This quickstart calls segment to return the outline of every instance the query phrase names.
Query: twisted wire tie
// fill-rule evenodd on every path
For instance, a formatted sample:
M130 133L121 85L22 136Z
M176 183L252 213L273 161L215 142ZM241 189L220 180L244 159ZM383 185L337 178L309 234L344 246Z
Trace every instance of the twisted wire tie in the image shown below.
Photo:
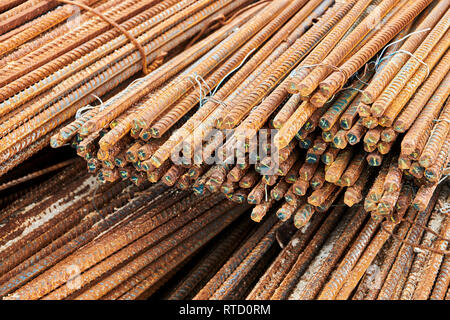
M362 90L356 88L350 87L344 87L346 88L342 88L336 91L331 97L331 98L326 101L326 103L328 103L332 101L333 101L333 100L338 93L345 90L354 90L359 92L365 95L366 95L366 97L368 96L367 93Z
M218 89L222 83L226 78L237 70L244 64L247 59L257 48L256 47L247 53L247 54L243 59L240 64L228 73L221 79L216 87L213 92L211 96L214 96Z
M449 176L450 174L446 174L448 175L443 175L443 176L438 182L438 184L440 184L446 180Z
M359 76L359 70L357 70L350 78L354 77L359 81L368 87L369 83L362 80ZM364 77L367 73L368 70L370 70L369 67L369 63L366 63L364 66L364 72L361 77Z
M140 52L142 61L142 69L144 74L147 75L149 72L147 64L146 54L144 49L140 43L134 37L134 36L113 20L107 17L95 9L88 6L84 4L69 0L57 0L59 2L79 7L96 15L107 23L108 23L115 28L121 32L131 42L135 45L136 49Z
M135 79L131 82L129 84L122 92L126 92L133 87L139 83L140 85L140 81L146 80L145 79L145 77L140 77L142 78L137 78ZM162 54L164 54L163 52Z
M203 105L203 96L207 97L206 96L211 90L210 86L209 86L203 78L195 72L186 76L186 79L190 81L194 88L196 84L199 86L199 110ZM205 88L202 87L202 82L205 86Z
M369 84L370 83L366 82L359 78L358 73L358 71L357 71L354 76L356 77L356 79L365 85L368 86ZM366 70L365 71L363 75L363 77L366 73ZM368 69L366 68L364 69Z
M346 87L344 88L343 88L339 91L350 90L354 90L360 93L361 93L367 97L368 97L368 94L363 90L357 88L351 87Z
M97 106L92 106L89 104L77 110L75 117L75 119L78 119L86 114L87 112L84 111L88 111L93 109Z
M215 98L211 96L207 97L206 98L205 96L204 101L210 101L223 105L224 107L228 107L228 105L223 101Z
M426 28L424 29L418 30L410 33L406 35L400 39L393 42L385 46L380 53L377 58L375 62L376 68L378 69L379 64L384 60L387 58L391 57L396 51L387 56L388 57L381 58L388 47L389 47L402 41L415 34L422 33L420 32L425 32L431 30L431 28Z
M247 54L240 63L240 64L233 69L224 76L218 83L212 91L211 88L204 79L204 78L199 75L195 72L187 76L187 78L193 85L198 84L199 86L199 109L202 107L204 102L211 101L222 105L228 107L226 103L214 97L218 89L221 85L223 81L233 73L242 67L248 58L257 48L255 47L247 53ZM207 87L206 93L203 92L201 82ZM212 93L208 96L207 95L208 93ZM204 97L202 99L202 93ZM191 80L193 79L196 83Z
M103 102L101 98L94 94L90 94L94 97L100 102L100 105L98 106L92 106L89 104L77 110L75 117L75 119L78 119L86 114L88 112L85 112L96 108L99 107L99 111L103 111L103 110L105 107Z
M444 174L438 182L437 185L438 185L445 181L450 175L450 174L446 174L445 176ZM444 172L446 170L450 169L450 163L449 163L446 168L442 168L442 172Z
M387 48L397 43L402 41L410 36L421 32L425 32L431 30L431 28L426 28L424 29L415 31L409 34L398 40L391 43L384 47L380 53L375 60L367 62L366 64L366 68L367 66L370 71L375 70L375 74L379 72L379 67L382 61L389 59L398 53L404 53L413 56L420 62L426 66L429 74L429 68L427 64L426 64L421 60L416 57L411 53L407 51L403 50L398 50L393 52L387 56L382 58L383 55ZM369 66L373 65L372 69Z
M99 100L100 104L99 106L90 106L89 104L77 110L75 117L75 119L77 119L83 116L82 112L86 111L99 107L99 112L103 111L109 105L105 105L101 99L96 95L94 94L90 94L93 96L98 100ZM140 84L141 81L145 80L145 76L140 78L134 79L133 81L128 84L128 86L121 92L126 92L132 87L136 85ZM163 51L160 56L159 55L156 59L162 58L168 53L164 51Z
M387 56L387 57L382 58L380 61L380 63L384 60L389 58L399 53L404 53L409 55L415 59L420 63L424 65L427 69L427 74L426 78L428 78L430 73L430 69L428 65L422 60L409 51L403 50L400 49L400 50L395 51Z

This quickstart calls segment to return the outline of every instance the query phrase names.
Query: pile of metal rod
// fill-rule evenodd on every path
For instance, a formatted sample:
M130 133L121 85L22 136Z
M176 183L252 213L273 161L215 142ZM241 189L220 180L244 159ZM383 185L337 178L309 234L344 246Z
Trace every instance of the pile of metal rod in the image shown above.
M135 299L144 297L158 288L181 266L201 248L241 215L249 207L236 205L219 194L210 194L200 197L160 184L136 187L127 180L103 185L82 169L84 161L80 159L41 184L36 190L13 202L1 211L0 268L0 296L7 299ZM242 238L250 227L248 221L232 230L233 237Z
M85 161L77 159L51 177L35 185L34 189L2 210L0 217L0 258L0 296L4 299L143 299L155 296L168 299L448 299L450 282L448 244L450 236L450 220L448 215L449 187L445 185L436 192L425 211L418 212L406 203L395 209L395 216L405 216L402 221L376 220L362 206L346 207L343 194L326 214L316 214L298 231L291 222L281 222L271 213L260 224L254 224L245 213L250 206L238 205L217 193L200 196L159 183L136 186L126 180L102 184L82 169Z
M388 299L417 300L432 299L450 299L449 283L450 277L448 270L450 262L448 252L445 256L438 250L447 250L450 232L448 211L449 191L448 187L434 197L427 209L419 213L405 205L397 210L407 211L406 216L410 219L399 223L388 221L382 222L372 219L362 207L346 209L341 201L342 206L334 208L327 216L313 219L308 227L316 229L311 240L306 239L307 235L299 230L261 278L246 299L320 299L350 299L359 300ZM420 246L428 247L439 251L434 252L427 249L421 250Z
M303 227L316 212L324 212L334 203L341 192L345 193L345 203L350 206L364 202L365 208L376 218L392 216L396 205L414 195L412 202L416 209L423 210L430 200L436 187L447 175L449 138L448 113L448 41L449 5L444 1L371 0L363 1L279 1L261 4L243 12L260 11L207 52L194 57L206 43L210 44L224 28L215 32L108 100L84 113L52 137L52 146L56 147L70 142L88 162L88 170L96 174L100 182L130 179L136 183L160 181L184 189L192 187L196 193L223 191L234 202L254 204L252 219L259 222L271 207L278 206L277 215L282 220L292 219L298 228ZM267 129L270 135L255 148L252 141ZM382 170L374 179L372 167L381 166ZM380 101L384 101L384 109L373 115ZM277 158L269 154L268 150L277 150ZM371 107L367 100L369 95L375 101ZM183 156L174 161L174 155L181 152ZM400 133L398 122L405 123ZM181 60L185 69L177 69ZM389 114L393 121L384 121ZM244 21L245 13L237 17ZM166 82L159 81L163 73Z
M308 227L317 229L311 239L299 230L255 286L246 299L320 299L352 299L357 300L366 299L370 300L377 299L450 299L448 288L450 279L448 271L449 256L438 252L432 252L413 247L422 245L436 249L447 250L449 230L448 204L449 198L448 188L442 191L435 207L436 195L427 209L419 214L412 208L407 211L406 216L414 222L405 221L398 223L387 221L382 223L369 217L368 213L361 206L345 210L344 206L334 208L326 217L315 218ZM408 210L406 205L398 210ZM424 230L423 225L429 226L429 230Z
M166 1L148 0L83 0L75 3L66 0L50 1L35 1L29 0L0 14L0 176L49 144L51 136L72 120L79 110L87 105L96 103L98 97L104 96L120 85L126 85L133 76L140 76L153 71L165 61L170 59L170 72L166 66L151 74L156 88L219 43L245 22L258 8L245 11L235 19L226 20L251 1L173 0ZM177 52L190 44L189 40L216 29L225 24L214 36L185 52L191 54L187 60L171 59Z
M338 206L331 209L327 215L315 215L308 225L288 236L289 242L277 241L282 234L290 234L285 225L275 221L272 216L259 225L258 230L233 252L230 258L222 264L219 270L210 274L206 268L214 259L213 253L205 254L182 281L167 292L163 297L167 299L232 299L269 300L289 299L293 300L332 299L343 300L347 299L360 300L388 299L417 300L431 299L436 300L450 299L450 290L449 255L420 249L419 246L426 246L436 250L448 248L448 240L450 233L448 210L449 191L448 187L440 191L440 196L435 196L427 209L419 214L413 209L409 209L406 214L414 223L405 221L398 223L387 221L383 223L370 218L369 214L361 207L347 208L341 199ZM281 252L267 265L266 259L279 243L282 247ZM407 205L398 210L407 210ZM429 227L426 231L423 226Z
M12 169L49 144L55 149L70 144L82 160L30 173L1 182L0 191L54 170L58 173L40 189L31 189L0 212L0 296L11 298L119 298L128 299L148 297L161 287L193 254L251 206L251 220L262 223L252 226L247 222L225 233L229 240L215 247L180 284L167 294L167 298L228 299L248 297L254 299L443 298L448 287L448 188L442 186L449 174L450 147L449 60L450 2L435 0L274 0L270 1L150 0L17 1L9 0L0 6L0 121L0 175L5 177ZM277 242L284 246L279 256L252 290L253 285L277 252ZM70 277L74 267L82 277ZM79 171L87 162L87 173ZM376 289L371 281L382 281ZM217 271L205 270L214 264Z

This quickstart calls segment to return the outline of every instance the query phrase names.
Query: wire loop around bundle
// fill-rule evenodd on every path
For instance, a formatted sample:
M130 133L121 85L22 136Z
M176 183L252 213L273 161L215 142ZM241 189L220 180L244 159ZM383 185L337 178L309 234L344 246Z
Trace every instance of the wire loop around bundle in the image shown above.
M77 110L76 114L75 115L75 119L78 119L83 116L88 112L89 111L96 108L99 108L99 111L103 111L105 107L103 102L101 99L101 98L94 94L90 94L94 97L100 102L100 105L98 106L92 106L89 104ZM85 112L86 110L87 112Z
M236 71L241 68L243 64L247 61L248 57L258 48L254 48L249 51L239 64L225 75L218 83L213 90L211 88L205 80L201 76L196 73L190 74L186 77L193 85L197 84L199 87L199 108L201 108L204 102L211 101L222 105L227 107L226 103L214 97L217 91L221 85L224 80ZM205 91L203 90L202 83L203 83L205 87ZM207 97L208 92L211 94Z
M422 60L409 51L403 50L400 49L400 50L395 51L383 58L379 61L380 63L384 60L389 58L399 53L403 53L409 55L415 59L420 63L425 66L427 70L427 75L426 77L427 79L430 73L430 69L428 65ZM378 69L378 66L377 67Z

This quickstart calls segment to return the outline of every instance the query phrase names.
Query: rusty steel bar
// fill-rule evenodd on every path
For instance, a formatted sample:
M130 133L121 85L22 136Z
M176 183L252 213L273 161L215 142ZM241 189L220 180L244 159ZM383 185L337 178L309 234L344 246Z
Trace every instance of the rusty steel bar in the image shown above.
M196 219L191 223L178 230L173 236L162 241L158 246L150 248L141 255L114 273L76 297L77 300L99 298L131 276L135 274L146 266L150 262L157 258L162 254L166 252L191 235L212 222L218 218L221 219L230 219L237 218L238 214L235 213L228 216L222 214L224 211L224 207L219 205L211 210L207 210L204 214ZM202 210L200 206L198 210ZM238 210L237 213L241 214Z
M383 285L377 298L378 300L389 299L392 295L399 282L404 270L410 265L413 252L413 247L407 244L403 244L393 265ZM417 243L419 239L423 232L423 230L417 226L413 226L408 233L407 238L408 242ZM426 210L421 212L418 212L415 219L416 223L424 225L423 224L428 220L433 204L430 204ZM434 201L436 200L437 196L435 196Z
M166 298L170 300L181 300L191 298L196 294L196 288L202 287L215 273L218 267L223 264L228 257L229 257L239 244L243 237L250 229L252 225L249 219L244 219L246 220L235 227L209 251L205 258L203 258L185 278Z
M212 222L187 241L182 243L181 245L173 250L160 261L147 267L139 276L143 281L139 282L136 286L121 296L118 300L127 300L139 298L148 290L161 275L168 272L172 268L182 261L182 259L191 254L201 246L207 242L235 219L237 214L241 212L241 208L237 208L231 211L229 215L225 215ZM170 267L168 268L164 266L170 263Z
M384 89L408 59L408 55L404 53L398 53L386 62L387 63L380 72L375 75L374 79L370 82L368 86L364 91L363 102L367 104L372 104L377 99ZM399 49L409 52L413 52L423 40L427 34L427 29L432 28L448 8L448 4L440 1L415 29L420 32L410 36Z
M344 64L339 67L339 72L334 72L320 84L320 89L322 93L328 97L331 97L334 92L343 86L347 79L360 68L378 51L390 40L416 17L427 6L432 2L428 0L422 1L414 1L405 5L400 10L393 18L386 23L386 26L382 27L358 52L347 60Z
M308 264L312 259L326 239L330 231L335 227L345 210L343 207L338 207L332 210L307 246L304 251L300 254L290 270L270 297L271 300L286 299L298 281L298 280L305 271Z
M263 238L272 228L276 222L276 217L270 215L257 229L251 236L233 255L227 262L205 286L194 296L193 300L203 300L210 299L214 294L220 287L225 280L229 278L229 277L249 254L252 250Z
M85 244L116 223L128 216L131 210L142 206L144 201L154 198L154 194L150 191L148 195L142 196L136 200L127 204L130 194L125 194L123 198L117 199L116 203L109 204L111 207L103 209L106 214L117 205L122 206L121 210L116 211L111 214L102 220L102 213L94 212L86 222L92 221L88 228L83 234L77 235L77 230L72 230L76 235L64 235L64 237L73 237L73 238L55 251L50 247L48 249L51 253L46 255L37 262L29 262L23 271L19 271L18 275L9 279L1 285L1 295L8 293L28 281L32 276L40 273L56 263L84 244ZM96 221L100 221L94 228L90 228ZM31 294L38 294L37 291ZM135 214L139 215L139 210ZM50 245L59 245L53 243ZM20 277L21 274L26 276ZM41 288L45 291L45 287ZM65 242L62 238L61 240Z
M354 212L346 213L346 215L340 222L331 235L318 254L315 259L318 264L316 268L315 262L312 262L309 267L313 272L304 271L306 276L301 277L289 299L304 300L313 299L319 292L322 286L325 284L326 278L337 262L366 218L367 214L362 208L358 208ZM331 245L332 247L328 254L324 258L321 254L322 251L328 252L327 250Z

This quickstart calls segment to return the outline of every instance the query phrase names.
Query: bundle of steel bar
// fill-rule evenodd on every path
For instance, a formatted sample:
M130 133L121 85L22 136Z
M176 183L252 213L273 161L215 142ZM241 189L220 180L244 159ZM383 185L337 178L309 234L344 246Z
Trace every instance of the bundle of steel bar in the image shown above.
M156 88L225 39L257 12L263 5L239 12L250 0L233 1L229 0L217 1L171 0L167 1L145 0L85 0L78 2L60 0L56 1L29 1L0 14L0 127L0 176L50 143L50 138L74 117L82 114L82 108L97 101L97 97L103 96L141 72L151 75ZM196 35L200 37L221 26L225 25L211 37L184 51L190 58L184 59L173 57ZM166 60L171 61L155 73L151 73ZM237 18L229 17L237 13Z
M352 206L363 202L374 218L394 217L394 209L414 193L412 204L420 211L426 207L439 183L447 177L448 151L448 44L449 3L442 1L375 0L359 1L279 1L254 6L232 20L240 26L230 34L223 34L219 43L212 43L230 24L213 33L98 106L85 108L85 112L50 138L53 147L71 143L87 161L89 170L101 181L131 180L137 184L162 180L165 184L183 189L192 188L198 194L221 191L238 204L246 202L255 205L251 218L259 222L271 207L277 206L277 216L284 221L292 218L298 228L305 226L315 213L326 211L336 200L341 192L345 193L345 204ZM372 111L378 108L378 101L368 105L367 98L378 92L382 102L391 97L392 85L402 82L401 90L395 85L397 94L376 117ZM407 118L409 123L401 133L396 123ZM381 120L388 114L392 115L392 123ZM383 165L378 176L371 168ZM211 46L200 52L208 42ZM251 10L259 12L250 17Z
M0 275L0 296L6 299L132 299L144 297L162 285L168 277L188 260L201 248L240 216L249 207L236 205L219 194L210 194L200 197L174 188L170 189L163 184L154 184L147 183L140 187L135 186L128 181L102 184L82 169L83 161L79 159L49 179L39 184L39 189L13 202L1 212ZM250 224L244 222L231 229L230 237L241 239L250 229Z
M300 228L283 259L291 262L273 267L276 280L264 279L262 295L267 298L286 298L305 294L302 287L315 285L310 294L322 298L350 297L367 269L397 264L391 276L389 270L382 269L389 285L378 297L410 297L429 291L437 274L436 265L422 272L428 253L437 264L447 252L446 218L431 212L438 192L449 174L450 147L449 70L449 2L434 0L334 0L211 1L100 0L35 2L8 1L0 10L0 75L0 175L4 174L47 145L56 148L70 144L85 161L90 174L73 177L68 190L85 200L74 204L81 207L95 184L100 191L122 185L115 195L124 209L112 212L108 201L102 205L110 215L121 214L140 224L139 216L129 215L130 209L152 221L142 234L123 223L111 228L110 220L94 220L103 226L90 230L84 241L93 243L77 251L78 241L71 238L52 251L44 251L49 260L34 257L54 238L46 234L33 252L19 257L6 268L3 292L29 298L132 298L148 296L199 248L184 250L205 229L203 245L222 229L212 224L221 219L234 219L248 204L253 206L251 219L261 223L217 274L205 273L202 268L220 259L213 253L185 283L171 293L173 297L218 298L246 297L254 280L276 251L278 229ZM197 225L181 220L161 234L168 239L155 246L153 231L167 221L171 204L188 207L195 202L191 216L177 219L205 219L205 228L192 230ZM5 234L6 249L34 235L26 218L18 218ZM74 264L84 275L80 289L61 286L70 278L65 270ZM42 225L55 221L50 210L39 211ZM23 206L19 215L36 218L33 207ZM317 284L310 284L317 268L327 270ZM220 204L235 215L216 218ZM346 257L329 279L328 275L345 252ZM163 269L168 261L177 261L171 270ZM5 216L15 216L16 209L12 205ZM362 293L371 290L369 275ZM151 196L133 195L147 188ZM413 248L426 251L415 259ZM29 179L7 182L5 188ZM312 260L325 242L319 260ZM148 205L142 202L161 194ZM411 280L402 272L411 269ZM25 238L14 239L26 229ZM179 192L164 189L175 185ZM232 251L226 244L219 250ZM192 284L199 292L188 291ZM422 275L428 284L420 285ZM397 252L402 259L394 263ZM46 204L55 200L41 198ZM176 230L189 230L179 235Z
M369 218L367 213L362 207L352 208L343 213L342 207L333 209L308 244L303 242L303 235L300 231L283 250L248 296L248 299L368 299L442 299L449 298L448 287L450 279L448 273L448 253L449 217L446 213L449 196L448 188L441 192L436 205L437 194L424 211L418 212L412 208L408 210L407 205L396 210L403 213L408 219L397 222L388 221L382 222ZM331 221L336 213L342 216L340 221Z
M36 185L36 190L13 202L1 211L0 268L0 296L5 299L143 299L158 295L166 299L438 299L449 298L449 226L448 205L450 198L449 187L443 184L423 212L409 207L407 202L395 209L396 221L375 219L362 206L346 207L343 194L327 213L314 215L307 225L298 230L288 221L279 221L274 214L267 215L260 224L253 224L244 212L250 208L225 199L220 193L200 196L159 183L136 186L126 180L102 184L82 169L84 160L78 159L48 179ZM180 273L186 275L168 287L164 287ZM195 264L180 272L192 258ZM208 244L210 248L204 253L197 253Z
M295 232L268 267L264 255L275 241L276 232L287 232L270 216L262 223L257 231L235 250L231 257L213 274L207 274L205 267L212 259L209 254L205 255L189 273L187 277L163 297L169 299L180 299L191 296L195 299L302 300L348 299L359 300L389 299L414 300L441 300L450 298L449 284L450 280L449 268L448 241L450 233L448 212L449 190L446 186L437 197L436 195L425 210L420 212L406 206L400 208L408 219L400 222L386 221L382 223L371 218L363 207L347 208L340 199L339 205L331 209L327 215L316 215L307 226ZM201 286L188 286L188 283L197 283L199 278L206 277ZM264 265L262 273L255 268Z

